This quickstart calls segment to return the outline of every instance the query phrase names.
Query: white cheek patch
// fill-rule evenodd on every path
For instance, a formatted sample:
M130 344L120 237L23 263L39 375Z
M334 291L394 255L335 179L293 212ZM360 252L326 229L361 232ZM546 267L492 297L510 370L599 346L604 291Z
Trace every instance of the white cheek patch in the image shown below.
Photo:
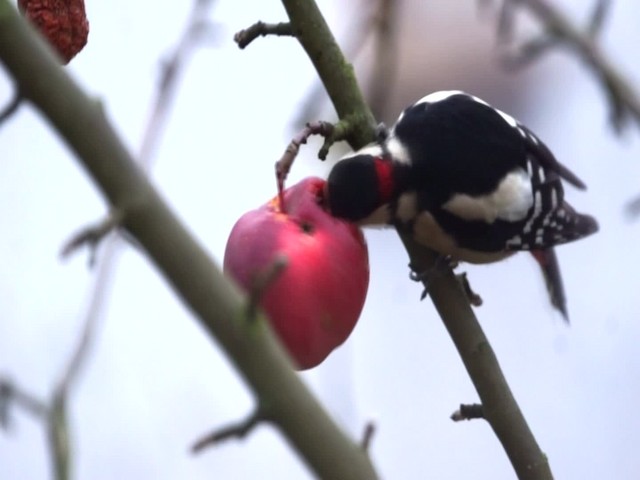
M506 175L495 191L489 194L475 197L465 194L456 194L443 205L444 209L457 216L466 220L480 220L491 224L497 219L514 222L523 220L534 203L531 181L525 170L519 168Z

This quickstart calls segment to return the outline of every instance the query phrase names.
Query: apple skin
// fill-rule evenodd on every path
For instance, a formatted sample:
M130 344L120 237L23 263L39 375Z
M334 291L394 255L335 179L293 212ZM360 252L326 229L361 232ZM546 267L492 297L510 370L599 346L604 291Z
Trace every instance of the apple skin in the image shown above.
M311 176L284 191L285 214L280 210L278 196L257 209L244 214L233 227L227 243L224 259L224 271L247 292L256 274L270 267L279 253L287 258L287 266L267 288L261 298L260 305L267 314L272 326L299 369L310 369L322 362L330 352L345 341L353 329L363 308L369 281L369 270L367 246L361 231L357 226L331 216L322 206L324 180Z

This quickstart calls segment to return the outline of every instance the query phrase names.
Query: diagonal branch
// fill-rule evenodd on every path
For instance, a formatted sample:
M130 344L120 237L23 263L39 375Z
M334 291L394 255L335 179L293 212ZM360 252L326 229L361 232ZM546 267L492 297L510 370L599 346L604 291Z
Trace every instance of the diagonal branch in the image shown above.
M549 35L564 44L572 48L580 57L600 81L608 97L611 107L611 119L615 128L619 131L631 119L640 127L640 98L630 82L613 64L596 43L595 39L602 26L604 19L609 8L609 0L599 0L592 15L590 24L584 31L572 23L568 17L547 0L505 0L527 10L545 26Z
M217 340L261 402L268 406L270 418L318 477L369 480L377 476L366 453L346 436L327 414L298 377L262 314L257 322L238 322L246 303L237 289L228 282L200 244L195 240L163 200L128 152L100 109L59 66L50 51L17 14L9 0L0 0L0 61L20 86L26 96L60 133L99 188L112 208L127 210L123 225L140 244L150 259L208 332Z
M527 424L512 394L491 347L470 306L465 293L451 270L447 268L445 273L429 284L431 297L446 327L481 398L487 419L503 446L517 474L520 479L552 479L552 474L546 457L542 452ZM350 137L349 142L354 149L362 147L376 136L371 113L360 92L351 67L344 58L314 1L282 0L297 37L309 56L322 80L341 119L348 115L362 119L362 129L358 135ZM418 245L409 237L400 235L409 254L413 270L426 271L433 267L437 257L435 253Z

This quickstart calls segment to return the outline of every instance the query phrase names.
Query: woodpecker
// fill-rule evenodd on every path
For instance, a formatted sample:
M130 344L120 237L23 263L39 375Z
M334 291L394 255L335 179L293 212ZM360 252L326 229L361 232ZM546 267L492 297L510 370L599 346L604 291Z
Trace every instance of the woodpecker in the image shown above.
M553 247L580 239L596 232L599 226L593 217L578 213L564 200L563 180L581 190L587 188L580 179L556 159L549 149L533 132L509 115L491 106L484 100L460 91L439 91L426 96L404 110L389 132L379 136L378 141L346 156L333 167L326 183L324 195L326 206L333 215L363 225L389 225L412 234L416 241L453 260L477 264L500 261L519 251L530 251L543 267L550 262L558 270ZM555 306L567 317L559 272L552 273L556 278Z

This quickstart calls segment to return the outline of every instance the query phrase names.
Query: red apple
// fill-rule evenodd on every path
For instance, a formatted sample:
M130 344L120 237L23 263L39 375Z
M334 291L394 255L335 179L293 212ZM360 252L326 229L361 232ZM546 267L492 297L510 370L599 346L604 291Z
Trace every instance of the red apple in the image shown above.
M279 254L287 257L287 266L264 291L260 305L267 314L275 331L300 369L307 369L316 366L326 358L330 352L345 341L355 326L364 305L369 279L368 252L362 233L357 226L335 218L322 208L324 180L317 178L308 178L284 191L284 209L280 208L279 197L275 198L259 208L243 215L234 226L227 243L224 259L224 271L247 291L256 275L268 269Z

